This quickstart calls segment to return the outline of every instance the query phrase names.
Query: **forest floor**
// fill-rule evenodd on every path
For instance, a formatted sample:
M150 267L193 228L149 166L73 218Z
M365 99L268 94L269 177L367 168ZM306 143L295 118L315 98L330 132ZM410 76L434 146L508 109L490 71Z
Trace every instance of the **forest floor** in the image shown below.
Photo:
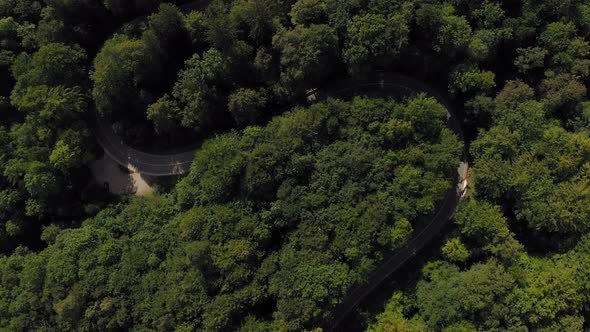
M130 172L123 169L113 160L105 154L102 158L93 162L90 167L95 181L100 185L108 183L110 192L114 194L130 194L140 196L148 196L154 193L153 178L134 172Z

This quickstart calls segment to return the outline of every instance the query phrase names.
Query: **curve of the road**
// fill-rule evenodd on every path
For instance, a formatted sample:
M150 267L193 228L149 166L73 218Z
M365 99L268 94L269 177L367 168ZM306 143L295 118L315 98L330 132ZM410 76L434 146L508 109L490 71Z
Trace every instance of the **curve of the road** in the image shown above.
M323 324L328 331L345 330L340 325L345 318L368 296L383 282L436 236L443 228L447 221L451 219L460 200L466 192L468 166L467 161L467 154L464 148L461 162L458 166L453 186L447 191L444 199L430 221L418 231L404 248L389 255L376 270L371 273L364 282L353 288L331 314L331 318ZM460 123L453 111L449 102L436 91L420 81L401 75L389 73L378 73L375 77L365 80L345 80L334 82L325 91L325 95L335 95L339 97L347 96L351 97L360 93L375 93L381 96L401 97L423 93L433 97L447 109L447 125L460 139L464 139Z
M456 185L449 189L441 205L429 223L422 227L410 241L406 247L392 254L374 271L368 277L365 282L352 289L344 299L333 312L330 320L323 325L329 330L336 330L341 322L376 288L437 235L453 215L458 203L465 193L467 172L466 154L464 150L463 160L459 166L456 178ZM93 108L90 112L90 121L93 132L99 144L108 156L122 166L134 171L147 175L156 176L167 176L188 173L197 149L175 154L156 154L143 152L126 145L120 137L116 134L108 120L98 115ZM327 88L314 91L315 97L323 98L329 95L343 96L350 92L354 94L373 91L396 96L420 93L425 93L433 97L448 110L448 125L457 135L463 139L460 123L454 115L450 104L442 96L425 84L417 80L400 75L381 73L368 80L344 80L331 82ZM182 12L202 9L212 0L198 0L186 4L180 7Z
M124 143L120 136L114 131L110 122L105 118L100 116L93 106L88 113L88 120L92 131L98 143L103 149L106 154L117 163L131 171L150 176L170 176L188 173L197 149L193 149L179 153L161 154L147 153L131 147ZM205 8L213 0L195 0L179 6L180 11L184 13ZM127 23L131 24L145 18L147 16L141 16Z

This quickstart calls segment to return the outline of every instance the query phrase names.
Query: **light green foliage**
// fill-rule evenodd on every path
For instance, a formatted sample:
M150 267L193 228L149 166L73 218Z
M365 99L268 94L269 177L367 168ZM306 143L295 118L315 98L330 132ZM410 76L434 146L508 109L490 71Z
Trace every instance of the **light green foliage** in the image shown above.
M428 97L424 94L421 94L416 98L409 100L406 108L401 109L402 114L401 118L410 121L415 131L416 138L428 140L430 138L434 138L441 134L444 129L447 115L447 111L444 106L443 106L434 99Z
M155 127L156 132L161 133L169 132L173 131L176 127L176 123L177 119L181 111L177 104L169 95L165 95L156 102L152 104L148 107L147 114L147 118L153 122Z
M318 25L313 24L308 27L298 25L292 30L280 29L273 38L273 46L280 52L282 69L281 76L281 80L284 85L284 89L289 89L289 86L295 85L308 84L329 75L333 66L337 53L337 47L338 39L333 29L327 25L322 24ZM285 92L285 94L289 95L293 91Z
M510 137L519 137L524 146L518 148L525 148L529 146L532 140L540 137L543 131L547 126L545 122L546 120L546 112L543 108L543 104L535 101L526 101L513 108L505 107L499 108L494 112L493 117L499 125L497 129L500 130L505 130L501 127L504 127L512 133Z
M468 46L468 51L471 58L477 61L482 61L492 59L496 54L498 44L505 40L509 40L512 36L512 32L510 28L502 26L505 13L499 3L492 1L483 1L480 5L473 4L474 7L477 6L468 13L472 21L475 21L473 35Z
M483 249L496 256L506 260L515 260L519 258L523 250L522 245L515 240L513 234L509 231L507 220L502 214L498 206L494 206L484 201L479 201L471 199L460 206L456 213L455 222L464 236L483 245Z
M477 60L481 60L485 59L489 56L490 50L490 45L489 40L491 36L486 31L482 31L475 34L477 35L470 41L468 48L469 53L471 57Z
M428 331L428 328L424 322L419 319L410 320L405 318L403 312L404 308L403 301L403 297L402 293L396 292L387 304L383 313L376 316L377 321L369 325L367 332L385 332L396 331L419 332L424 332Z
M86 96L82 89L86 68L86 54L80 47L54 43L42 45L38 51L31 55L21 53L12 64L12 73L17 82L11 94L11 104L22 114L22 120L10 124L10 130L2 133L9 139L3 143L4 147L0 152L2 163L0 167L0 191L8 204L0 209L2 224L7 236L15 236L29 228L29 222L35 223L43 217L54 217L57 211L67 206L66 210L76 211L76 207L72 206L72 202L60 195L69 193L73 186L70 176L70 170L80 166L89 159L89 152L83 152L86 141L85 123L81 119L86 107ZM8 117L12 110L8 109Z
M578 264L568 261L567 257L558 257L554 260L540 260L531 258L521 265L520 278L522 286L514 290L506 300L512 309L512 314L522 318L524 322L534 326L543 324L543 322L556 322L560 316L570 313L576 313L584 297L580 291L580 285L577 279L578 273L582 272L579 268Z
M323 0L326 4L327 8L328 21L330 25L334 28L338 36L341 37L345 36L347 23L350 19L362 9L365 2L357 0L345 0L341 1L329 0Z
M48 321L63 330L148 329L230 330L250 328L300 330L324 320L354 284L360 282L392 248L398 248L411 232L415 218L432 213L451 184L444 171L457 166L460 144L441 129L409 135L406 142L386 143L378 127L397 118L404 121L414 130L429 118L434 125L444 126L445 110L431 98L422 95L403 102L381 99L357 98L350 102L331 99L304 109L297 109L275 118L265 127L249 127L241 133L230 133L206 141L195 157L190 174L181 181L171 195L135 199L110 207L79 228L67 229L46 228L42 236L49 246L40 252L1 258L0 325L19 324L19 329L37 329ZM46 207L40 198L50 195L58 179L43 171L48 165L35 163L24 178L24 186L33 199L27 202L27 210L43 213ZM73 164L78 156L66 146L74 139L62 136L49 157L57 167ZM246 318L268 302L276 307L266 317ZM3 303L17 303L19 309L8 311ZM410 325L423 330L424 324L417 322ZM20 294L35 300L28 304Z
M83 144L81 134L72 130L68 130L62 134L56 143L49 157L49 162L56 168L63 171L83 165L87 158L87 154L82 151Z
M84 96L78 87L71 88L67 88L63 86L51 87L44 85L29 87L23 94L18 96L14 95L12 102L19 110L28 114L37 114L42 120L47 121L47 124L56 123L65 123L80 116L85 109L86 105L86 101Z
M478 8L475 9L470 12L470 16L477 22L477 27L484 29L492 29L496 27L501 23L504 18L506 14L502 8L501 4L495 1L486 0L481 3Z
M79 47L75 46L73 47L61 44L52 43L43 46L34 54L30 60L24 58L20 61L26 61L26 63L18 64L13 64L13 74L17 80L16 86L12 93L13 98L17 97L25 92L27 88L41 85L56 86L60 85L72 87L78 84L83 80L85 73L85 68L86 56L83 50Z
M264 90L260 91L256 91L251 89L239 89L230 95L229 99L228 108L234 119L239 125L250 124L255 123L256 121L263 111L267 102L266 94Z
M389 253L400 249L454 186L462 143L447 126L447 110L433 99L420 95L397 101L360 97L345 101L331 99L279 115L286 105L301 101L308 89L331 90L331 81L352 73L359 83L378 67L415 77L440 90L449 90L470 151L468 189L452 221L437 238L449 240L429 242L427 249L447 262L417 257L391 285L401 285L381 315L371 316L380 296L368 296L355 320L373 331L583 331L590 316L590 151L587 88L590 66L590 8L587 1L567 0L480 1L348 0L213 0L206 10L186 14L160 0L0 0L0 319L0 331L318 331L351 288L364 281ZM160 138L148 136L152 125L172 143L197 134L204 139L189 174L167 193L148 198L113 197L88 184L91 145L84 115L94 105L137 141L161 144ZM118 28L119 23L140 15L134 22ZM121 33L106 41L111 30Z
M403 218L395 222L391 231L391 244L394 249L400 249L404 247L410 239L413 231L411 223L407 219Z
M497 50L497 45L502 41L510 37L510 33L508 29L494 30L482 29L474 32L473 36L468 46L468 51L470 55L474 60L479 61L489 60L494 55L495 57Z
M457 262L459 263L464 262L468 259L470 254L467 248L461 241L459 238L453 238L448 240L442 248L442 253L445 258L452 262Z
M141 25L128 27L129 32L125 34L116 34L110 39L105 42L94 61L94 69L91 75L94 84L92 92L97 109L104 115L109 115L118 120L126 120L130 118L136 123L138 115L145 115L147 106L165 94L168 89L166 82L171 81L174 76L169 74L173 67L177 68L188 57L191 46L204 47L203 17L199 16L189 15L185 17L177 7L171 4L164 3L159 6L157 11L147 17L145 24ZM163 128L157 128L161 132Z
M530 47L528 48L521 48L517 49L518 56L514 63L518 68L520 72L526 73L526 72L536 68L543 68L544 64L544 60L548 53L548 51L542 48L538 47Z
M289 14L291 18L291 22L295 25L303 25L318 24L325 23L327 19L328 13L328 6L325 0L298 0L292 7Z
M344 56L347 63L352 66L358 66L362 64L369 63L380 57L392 57L398 54L403 47L405 47L408 41L409 30L408 19L409 14L404 12L395 15L385 16L381 14L372 14L358 15L352 18L348 25L347 29L348 35L347 46L344 52Z
M416 293L417 299L417 305L420 310L420 315L431 329L439 329L461 321L462 317L483 316L482 328L486 329L497 328L500 321L509 318L505 315L511 308L506 301L515 285L514 277L507 272L498 262L491 260L486 263L473 265L468 271L460 272L458 268L447 263L437 262L427 264L423 271L425 279L418 284Z
M472 30L465 17L456 15L454 7L448 3L442 4L423 4L416 12L416 20L419 27L434 35L433 49L437 52L449 51L450 52L455 52L467 46L471 38Z
M555 22L549 24L544 32L539 36L539 40L548 50L553 51L561 51L567 48L571 38L575 32L575 26L571 23Z
M534 100L534 91L523 82L509 82L496 97L496 108L493 112L494 127L487 131L483 131L471 147L477 169L474 173L475 187L478 195L499 202L505 202L507 197L514 197L514 212L517 219L526 221L530 228L538 230L543 229L553 232L568 232L587 229L586 219L588 215L585 188L586 183L585 166L590 157L587 138L575 133L570 133L546 121L547 113L543 108L552 102L548 100L545 105ZM555 92L546 92L551 96L555 94L568 94L568 90L556 89Z
M61 44L49 44L41 47L33 56L30 71L25 79L31 79L30 84L40 85L44 84L49 85L63 85L70 86L75 84L83 79L85 74L85 67L86 57L85 53L80 47L74 46L68 46Z
M516 177L513 181L517 182L517 190L522 198L516 212L518 218L528 221L530 226L536 229L545 228L551 231L563 232L586 229L590 226L586 222L590 211L588 207L589 200L585 188L587 184L587 164L590 157L590 139L567 133L563 129L552 128L545 131L543 140L536 145L535 149L546 158L542 162L526 160L530 165L526 168L522 165L517 165ZM578 174L574 169L580 170Z
M240 136L233 134L219 136L217 139L205 142L201 150L196 155L192 165L190 174L178 184L178 188L177 192L179 203L185 207L195 204L216 203L225 203L232 195L239 182L239 178L243 165L243 160L239 153Z
M180 107L178 117L182 126L192 128L199 130L206 130L213 119L219 100L216 84L222 83L225 77L226 72L224 59L220 53L215 49L211 49L200 57L197 53L185 63L186 68L182 70L176 83L172 94L179 103Z
M279 271L270 280L269 291L280 299L277 302L278 310L276 320L285 321L289 330L295 330L300 328L304 322L314 318L318 313L318 304L324 302L331 306L337 303L337 294L342 294L352 283L352 276L347 265L339 262L329 262L326 258L304 251L292 252L286 250L279 260ZM292 301L295 297L298 301Z
M461 206L456 215L456 222L459 226L462 233L473 239L477 239L486 243L491 243L493 238L510 236L506 221L501 212L498 206L493 206L485 202L479 202L475 200L470 200Z
M29 194L33 197L38 198L47 198L57 192L57 180L54 175L48 172L47 166L39 162L34 162L29 165L26 175L24 177L24 185Z
M495 87L495 74L490 71L483 71L479 69L471 67L460 67L451 74L451 83L449 87L449 91L454 94L461 93L480 93L489 91Z
M517 148L514 144L519 144L521 140L519 133L512 132L506 128L495 127L487 131L481 131L481 138L476 141L471 149L472 153L476 156L478 170L474 173L475 189L479 195L493 200L502 198L508 192L510 180L506 175L510 173L511 167L510 159L514 157L517 152Z
M550 53L552 64L560 70L582 76L588 76L590 72L590 44L582 38L575 35L576 31L576 27L571 23L558 22L554 22L547 25L546 29L541 33L538 39L540 44Z
M154 67L158 66L147 45L141 40L133 40L124 35L116 35L106 42L94 61L94 67L91 77L94 83L92 93L98 111L105 115L110 114L116 111L123 110L127 107L136 107L138 102L137 98L129 97L138 94L142 84L149 79Z
M0 217L4 220L12 209L16 203L18 203L20 199L19 194L19 192L10 190L4 190L0 192L1 203L0 206Z
M54 243L54 242L61 231L61 230L58 225L52 224L51 225L43 227L43 231L41 235L41 240L48 244L50 244Z
M375 244L390 245L387 214L391 213L403 216L406 211L413 217L418 213L430 213L434 206L421 201L417 206L424 206L418 212L412 211L410 202L419 197L434 181L427 172L423 183L414 177L402 176L403 169L395 176L397 183L387 181L391 176L386 167L387 157L376 162L379 167L370 166L381 153L377 147L379 140L372 139L360 129L383 120L387 113L377 112L379 104L367 99L357 99L351 105L335 101L314 106L309 110L297 110L273 121L265 128L249 128L239 144L233 135L209 143L197 157L192 174L179 186L179 196L183 206L211 200L224 202L232 191L238 190L250 201L265 205L267 200L272 199L270 211L264 214L278 227L297 227L290 235L278 257L270 256L267 264L276 264L278 270L271 279L269 291L277 297L278 312L276 317L291 329L298 329L303 322L313 319L320 313L321 303L330 306L359 275L350 268L366 271L368 262L366 256ZM334 260L331 254L315 251L326 246L354 262L352 266ZM369 183L382 178L381 192L370 194ZM408 104L407 109L392 102L389 106L421 119ZM374 207L380 201L398 202L396 210L389 212L385 206ZM415 181L416 196L404 197L409 181ZM326 120L332 117L342 125L326 128ZM221 188L211 186L217 179L224 179L228 185ZM301 186L296 183L309 176L311 180L310 186ZM432 189L439 198L448 186L442 188ZM212 315L205 314L205 324L214 324ZM333 232L336 237L330 241L323 232ZM432 103L433 113L438 114L438 106ZM333 135L341 140L329 144ZM368 143L356 143L360 136ZM231 152L240 146L243 153ZM324 131L330 136L317 136ZM406 219L405 228L412 227ZM213 156L220 158L212 164ZM242 171L243 177L239 182L238 176ZM225 145L226 154L220 153ZM424 105L431 102L425 98ZM302 219L305 215L314 217ZM313 151L317 154L314 162ZM325 231L317 232L318 227Z

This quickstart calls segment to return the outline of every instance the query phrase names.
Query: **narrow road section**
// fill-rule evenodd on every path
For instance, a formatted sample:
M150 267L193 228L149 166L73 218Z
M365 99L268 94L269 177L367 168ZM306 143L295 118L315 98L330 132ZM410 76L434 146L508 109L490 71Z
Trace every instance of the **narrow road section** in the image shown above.
M100 116L96 111L92 110L89 115L89 119L93 133L99 144L108 156L120 165L134 172L152 176L168 176L188 173L194 157L196 150L190 150L185 152L173 154L156 154L143 152L126 145L120 137L116 134L108 120Z
M127 168L131 171L152 176L168 176L188 173L195 154L197 150L193 149L182 153L164 154L147 153L128 146L115 132L108 120L100 116L94 109L89 112L89 121L95 137L107 155L122 166ZM423 83L405 76L394 74L381 74L376 78L367 81L351 80L342 80L329 83L327 88L319 92L323 97L344 95L348 92L359 94L377 92L381 95L386 94L393 96L404 96L423 92L437 99L449 112L449 127L462 137L459 123L452 114L450 106L446 100Z
M452 217L460 199L465 195L467 172L466 154L464 151L463 162L459 165L456 180L456 185L448 191L439 209L430 222L418 232L406 247L394 253L383 262L366 280L363 284L359 285L350 292L332 314L332 319L324 324L327 330L336 330L341 322L376 288L437 235L441 231L448 220ZM98 142L108 156L120 165L134 172L152 176L166 176L183 174L188 172L197 149L175 154L155 154L143 152L126 145L120 137L116 134L108 120L102 117L92 108L89 112L89 123ZM327 88L314 90L312 94L314 99L318 97L322 98L330 95L340 97L345 95L366 94L370 95L374 92L381 97L387 96L398 97L421 93L425 93L433 97L448 110L448 126L463 140L460 124L453 113L450 104L435 91L422 82L401 75L380 73L375 77L365 81L361 80L346 80L338 81L327 84ZM194 10L201 10L209 4L212 0L197 0L180 7L184 13Z
M460 200L466 193L467 164L463 161L458 169L457 178L457 185L448 191L444 200L437 213L433 216L432 220L417 233L407 246L393 254L382 263L366 280L363 284L359 285L350 292L332 314L332 319L325 325L328 331L346 330L340 324L351 312L357 308L364 299L368 296L392 274L405 264L404 263L414 256L442 230L447 221L451 219Z
M352 289L332 313L331 319L323 325L328 331L345 330L341 323L366 298L383 282L436 236L443 228L447 221L451 219L459 202L466 192L468 171L467 154L464 144L462 161L458 166L456 176L454 180L455 185L448 190L443 201L429 223L418 230L406 247L393 253L381 263L381 265L372 272L363 283ZM401 75L390 73L380 73L366 80L344 80L331 83L322 94L348 98L365 94L380 97L388 96L398 98L424 93L434 98L447 109L447 125L460 139L464 143L464 138L460 123L453 111L451 104L436 91L420 81Z

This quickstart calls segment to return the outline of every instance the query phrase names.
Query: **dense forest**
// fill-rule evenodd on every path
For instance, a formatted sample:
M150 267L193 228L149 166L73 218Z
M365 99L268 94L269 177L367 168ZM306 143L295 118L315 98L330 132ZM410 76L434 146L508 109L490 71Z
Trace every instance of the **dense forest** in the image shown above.
M350 291L365 280L390 255L404 248L437 210L448 191L454 189L458 164L465 151L471 163L468 190L448 225L426 249L415 254L410 265L391 277L378 296L372 296L336 329L381 331L581 331L590 328L590 107L587 94L590 72L590 2L583 0L217 0L211 1L111 0L0 0L0 315L0 329L10 331L282 331L321 330ZM90 117L94 112L107 119L125 142L139 148L159 151L199 145L189 174L164 181L152 197L112 196L92 181L89 164L101 156ZM397 96L360 93L350 98L336 94L314 101L308 93L344 78L359 82L377 72L400 73L427 83L447 97L452 111L426 93ZM462 137L446 127L449 110L462 120Z

